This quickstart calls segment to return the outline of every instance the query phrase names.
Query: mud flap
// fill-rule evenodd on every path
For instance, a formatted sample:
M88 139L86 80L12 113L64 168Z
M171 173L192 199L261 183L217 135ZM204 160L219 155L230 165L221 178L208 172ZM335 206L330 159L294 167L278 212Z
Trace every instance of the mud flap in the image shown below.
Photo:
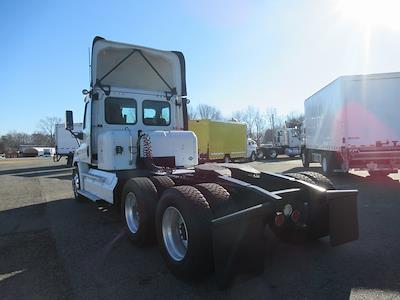
M257 275L263 273L264 267L264 260L266 245L264 235L266 220L273 212L273 205L270 203L263 203L219 218L212 221L212 232L214 261L217 283L220 288L227 288L235 278L239 274Z
M329 211L329 220L330 242L332 246L336 246L342 244L358 239L359 232L358 227L357 198L358 190L328 190L327 195Z

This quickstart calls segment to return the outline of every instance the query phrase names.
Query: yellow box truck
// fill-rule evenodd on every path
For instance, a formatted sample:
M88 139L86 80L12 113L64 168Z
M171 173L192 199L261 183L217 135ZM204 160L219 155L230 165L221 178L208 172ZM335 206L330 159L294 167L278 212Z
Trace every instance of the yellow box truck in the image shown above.
M242 123L211 120L189 120L189 130L194 132L197 136L198 142L199 159L202 161L223 160L227 162L231 160L240 159L249 159L254 161L256 157L256 143L252 140L247 138L247 131L246 124Z

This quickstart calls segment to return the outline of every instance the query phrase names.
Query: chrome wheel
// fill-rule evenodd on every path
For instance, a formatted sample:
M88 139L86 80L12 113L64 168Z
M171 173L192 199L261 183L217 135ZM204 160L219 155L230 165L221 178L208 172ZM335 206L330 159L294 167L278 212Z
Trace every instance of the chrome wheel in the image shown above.
M168 253L173 260L177 261L181 261L185 256L187 251L188 243L188 233L186 225L184 220L181 214L175 207L170 206L163 212L162 223L162 232L164 244Z
M277 154L276 150L270 150L270 155L269 153L270 158L274 158L273 159L277 157L278 156L278 152Z
M135 195L133 192L129 192L126 196L125 201L125 216L127 225L129 229L132 233L136 233L138 230L139 224L139 220L138 203Z

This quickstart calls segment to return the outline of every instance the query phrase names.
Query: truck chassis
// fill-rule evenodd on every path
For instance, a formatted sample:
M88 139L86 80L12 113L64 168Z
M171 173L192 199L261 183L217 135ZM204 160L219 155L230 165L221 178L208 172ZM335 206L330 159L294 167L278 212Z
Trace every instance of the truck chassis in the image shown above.
M318 173L308 172L284 175L257 171L250 167L234 164L206 164L198 166L193 170L181 170L166 174L155 174L144 170L120 172L117 186L114 191L115 204L120 210L129 238L138 246L151 245L157 241L161 253L172 273L182 277L198 277L215 270L218 285L222 288L227 288L238 274L249 274L256 275L262 273L264 268L263 262L267 244L264 237L265 227L269 226L279 239L291 243L301 243L321 238L329 235L331 245L336 246L358 238L357 206L357 190L329 190L333 187L326 178ZM79 189L80 176L78 166L74 172L72 183L76 200L82 200L86 194Z

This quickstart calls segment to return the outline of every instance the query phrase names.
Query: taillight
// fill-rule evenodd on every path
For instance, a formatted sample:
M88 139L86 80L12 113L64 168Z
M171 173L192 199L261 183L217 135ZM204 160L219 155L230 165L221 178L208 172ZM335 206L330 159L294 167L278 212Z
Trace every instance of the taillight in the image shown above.
M300 220L300 212L298 210L294 210L291 215L291 217L292 221L296 223L297 222Z
M275 218L275 225L278 226L282 226L285 222L285 217L281 212L277 212Z

